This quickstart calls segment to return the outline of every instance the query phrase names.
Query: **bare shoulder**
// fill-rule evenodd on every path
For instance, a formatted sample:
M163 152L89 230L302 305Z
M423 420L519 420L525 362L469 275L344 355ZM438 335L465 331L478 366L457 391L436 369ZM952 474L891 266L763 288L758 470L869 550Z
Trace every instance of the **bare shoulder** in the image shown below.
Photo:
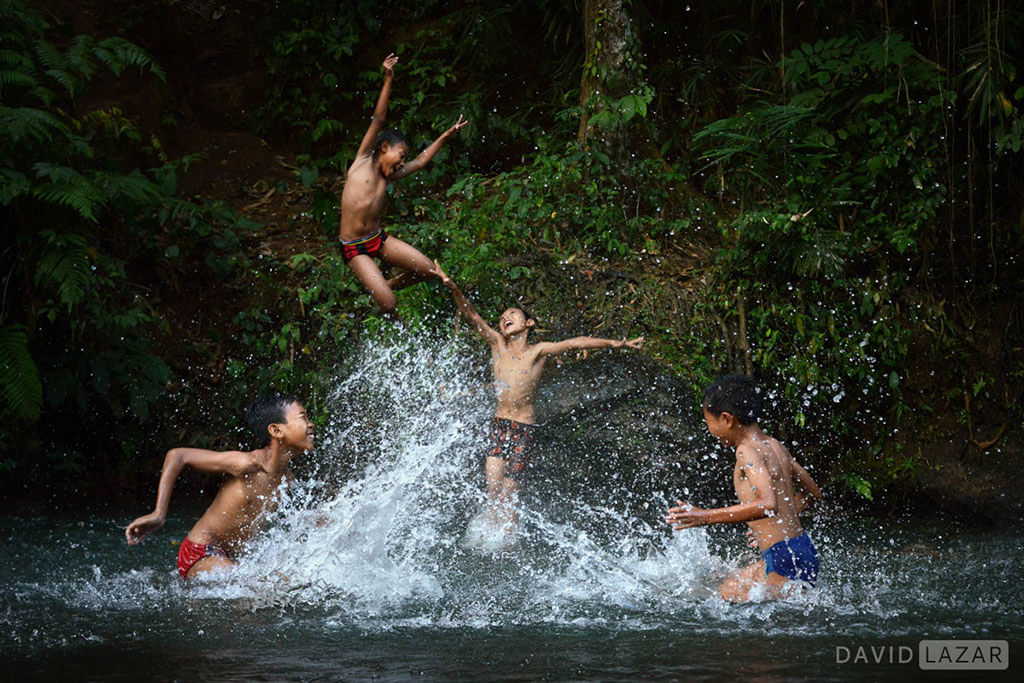
M356 156L348 168L346 174L347 177L357 176L366 173L370 167L370 163L372 156L368 154L361 154Z
M251 451L245 454L249 465L249 472L269 472L272 466L272 456L268 448L263 448Z
M774 451L770 443L760 442L750 442L737 445L735 454L738 467L751 467L764 466L766 458Z
M539 343L528 345L525 350L524 355L536 362L545 360L547 356L551 355L558 352L557 344L549 342L539 342Z
M779 457L781 461L790 462L795 462L795 460L788 448L781 441L769 436L768 443L771 449L772 453Z
M266 449L258 449L251 451L228 451L221 453L221 469L226 473L235 477L243 477L258 472L265 471L265 457Z
M560 353L568 348L567 339L560 342L540 342L527 346L526 353L531 354L535 358Z

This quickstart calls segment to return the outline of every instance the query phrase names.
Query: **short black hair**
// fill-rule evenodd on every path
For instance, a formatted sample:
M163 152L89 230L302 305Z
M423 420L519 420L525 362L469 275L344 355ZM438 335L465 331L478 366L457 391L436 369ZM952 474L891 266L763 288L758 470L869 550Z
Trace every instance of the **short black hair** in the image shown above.
M396 128L391 128L380 133L376 139L373 149L373 157L376 158L383 143L386 142L390 145L400 144L404 144L407 148L411 147L409 140L403 133Z
M755 381L749 377L742 375L727 375L719 378L706 388L703 398L703 408L711 415L717 417L725 412L732 414L742 426L756 423L761 415L762 407L760 389Z
M298 403L298 398L292 395L275 392L258 397L247 406L245 413L248 426L255 439L258 448L266 447L270 442L270 436L268 426L275 423L284 423L286 419L286 408L293 403Z
M522 311L525 317L528 321L533 320L537 324L538 320L535 315L533 315L531 311L529 311L523 304L519 304L515 307Z

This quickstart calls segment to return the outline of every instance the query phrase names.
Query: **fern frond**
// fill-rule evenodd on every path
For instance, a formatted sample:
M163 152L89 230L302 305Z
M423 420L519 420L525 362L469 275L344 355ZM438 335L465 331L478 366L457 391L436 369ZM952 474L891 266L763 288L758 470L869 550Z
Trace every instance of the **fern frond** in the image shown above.
M70 71L68 58L49 42L37 39L33 44L33 50L38 61L42 65L44 73L64 87L73 98L81 90L82 80Z
M335 119L324 118L318 121L311 133L311 140L318 141L322 138L329 135L335 135L344 133L345 128L343 123Z
M31 191L31 183L26 175L8 168L5 168L0 171L0 205L8 205L20 196L27 194Z
M119 75L125 66L131 65L149 69L149 71L163 82L166 82L166 74L153 57L144 49L125 39L117 37L111 37L98 42L91 50L93 55L107 66L115 75Z
M67 61L65 57L55 45L43 40L35 40L32 44L33 52L37 60L45 69L60 70L66 69Z
M35 36L42 35L47 28L47 24L38 11L31 7L26 2L10 2L10 0L4 0L0 5L0 25L7 29L0 36L0 42L20 42L27 36Z
M104 188L106 197L109 201L114 202L123 199L129 199L141 203L162 197L160 187L136 169L129 173L95 173L94 180L97 185Z
M96 210L106 204L106 199L102 190L80 173L70 168L40 162L33 166L39 179L49 178L50 183L36 186L32 192L33 196L43 201L72 208L84 218L96 223Z
M66 56L68 64L76 69L84 78L87 81L91 80L98 70L96 61L92 56L91 51L95 44L95 40L92 36L84 35L80 35L73 40Z
M10 414L17 419L30 420L38 419L42 405L42 387L37 368L28 349L28 339L21 325L8 325L0 329L0 413Z
M72 97L76 96L80 90L80 81L71 72L60 69L46 69L45 74L56 81L65 88Z
M11 66L19 66L26 70L34 70L34 66L32 62L27 56L20 52L8 49L0 49L0 65Z
M0 101L3 101L3 91L5 87L10 86L32 89L38 86L38 80L25 71L3 70L0 73Z
M48 142L58 135L70 136L70 130L62 121L49 112L29 107L12 108L0 106L0 140L7 139L13 144L27 138L31 138L41 142Z
M86 185L75 184L77 185L47 185L34 187L32 195L46 203L62 205L73 209L81 216L92 222L97 222L96 211L103 203L103 196L94 189Z
M43 235L50 237L41 248L43 250L36 260L35 280L38 285L55 289L61 302L70 310L84 299L90 283L90 261L87 242L80 236L72 234L58 234L51 231L44 231Z

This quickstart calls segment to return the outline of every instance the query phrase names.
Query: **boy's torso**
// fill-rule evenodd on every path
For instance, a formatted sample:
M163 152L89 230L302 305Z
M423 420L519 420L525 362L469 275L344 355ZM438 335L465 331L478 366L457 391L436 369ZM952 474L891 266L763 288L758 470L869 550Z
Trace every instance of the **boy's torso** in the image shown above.
M527 424L536 423L533 400L543 370L544 358L539 356L534 345L529 345L517 353L513 353L509 345L502 340L492 347L492 368L495 380L497 405L495 416Z
M370 157L357 159L349 169L341 198L341 217L339 238L343 241L352 241L371 236L380 226L380 219L386 194L387 181L379 172Z
M757 446L761 451L770 478L775 500L775 512L773 516L746 522L754 533L759 547L762 552L780 541L798 536L803 533L799 520L793 486L794 479L790 455L783 445L774 438L770 438ZM755 500L757 496L754 487L744 472L744 464L738 458L734 473L734 486L740 503L746 503Z
M233 558L239 555L244 545L259 529L266 515L277 508L279 488L289 471L282 472L275 476L263 470L241 477L230 477L222 485L210 506L189 532L188 536L193 542L216 545Z

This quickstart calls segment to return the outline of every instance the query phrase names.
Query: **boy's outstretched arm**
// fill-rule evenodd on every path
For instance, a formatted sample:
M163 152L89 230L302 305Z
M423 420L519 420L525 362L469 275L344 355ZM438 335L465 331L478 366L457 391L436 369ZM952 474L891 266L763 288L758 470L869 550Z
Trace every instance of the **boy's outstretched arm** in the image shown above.
M762 454L756 449L741 449L737 453L737 458L744 461L742 469L756 495L755 500L722 508L704 509L677 499L677 507L669 508L666 520L674 530L706 525L747 522L768 517L774 514L777 508L777 502L771 479Z
M385 74L385 79L380 92L370 124L363 138L357 151L357 156L363 156L371 153L376 140L386 120L387 110L394 73L393 69L399 58L392 53L384 61L382 66Z
M538 352L543 355L551 355L560 353L570 350L595 349L602 348L625 348L641 349L644 341L643 336L632 339L614 339L583 336L568 339L557 342L542 342L537 344Z
M396 180L404 177L422 168L432 159L445 143L447 139L457 132L463 127L468 124L468 120L464 120L460 113L458 121L450 128L443 133L430 145L412 160L406 163L392 175L392 179Z
M435 259L435 273L446 287L450 290L460 312L471 322L478 333L491 345L497 342L500 337L499 333L488 325L461 291L457 285L443 270Z
M153 512L138 518L128 525L125 534L128 545L136 545L150 534L162 528L167 514L171 493L177 478L186 465L200 471L214 473L223 473L238 477L256 471L260 466L253 454L237 451L218 452L193 448L175 448L167 452L162 470L158 490L156 504Z

